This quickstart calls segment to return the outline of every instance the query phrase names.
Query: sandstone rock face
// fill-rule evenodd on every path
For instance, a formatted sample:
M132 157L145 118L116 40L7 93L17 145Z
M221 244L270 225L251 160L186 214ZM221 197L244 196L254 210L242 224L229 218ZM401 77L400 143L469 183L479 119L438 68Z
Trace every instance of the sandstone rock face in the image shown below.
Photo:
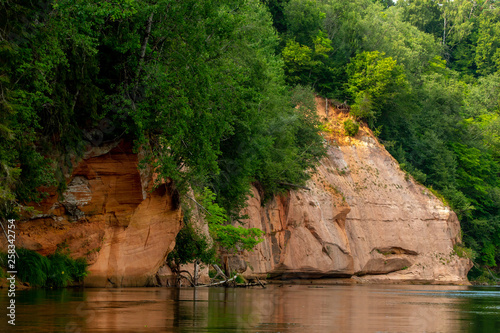
M266 232L265 240L254 251L241 255L249 266L245 273L247 277L307 278L354 276L354 280L362 282L407 282L468 284L466 275L471 267L470 260L458 257L454 252L454 245L460 242L460 226L456 215L426 188L401 171L398 164L367 128L362 128L355 138L340 136L328 138L328 156L321 161L317 171L307 185L311 190L290 191L288 195L275 198L262 207L260 195L255 188L246 212L249 217L245 226L260 228ZM340 123L341 114L337 113L329 121ZM330 109L330 116L336 112Z
M271 277L276 276L315 278L326 276L351 276L354 272L354 261L350 251L348 238L343 225L349 210L348 206L335 194L333 189L316 187L308 191L291 192L288 196L276 198L264 207L261 207L261 200L259 194L255 188L246 213L250 217L246 226L260 228L266 232L265 241L257 246L255 251L247 253L245 257L251 272L264 277L269 273Z
M111 286L142 286L154 284L156 280L155 275L167 255L175 246L175 238L182 225L182 216L179 206L179 200L170 189L169 184L164 184L151 192L151 175L138 171L138 155L133 153L130 144L121 143L88 152L83 160L78 163L68 181L67 189L61 197L53 194L35 207L39 214L26 221L19 224L19 234L17 240L17 246L35 250L45 255L55 252L58 246L67 246L74 257L88 257L90 273L85 280L85 285L98 287Z

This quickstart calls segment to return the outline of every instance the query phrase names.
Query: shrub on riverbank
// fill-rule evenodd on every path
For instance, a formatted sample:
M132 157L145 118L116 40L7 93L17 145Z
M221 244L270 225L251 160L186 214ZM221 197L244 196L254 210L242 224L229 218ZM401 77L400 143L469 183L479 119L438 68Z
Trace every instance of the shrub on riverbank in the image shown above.
M83 278L88 274L86 260L82 258L76 259L71 258L68 251L59 250L55 253L46 257L41 255L37 252L22 248L16 249L20 258L16 258L16 262L17 278L23 282L29 283L31 287L54 288L60 288L83 281ZM2 253L0 263L2 267L7 267L7 255Z

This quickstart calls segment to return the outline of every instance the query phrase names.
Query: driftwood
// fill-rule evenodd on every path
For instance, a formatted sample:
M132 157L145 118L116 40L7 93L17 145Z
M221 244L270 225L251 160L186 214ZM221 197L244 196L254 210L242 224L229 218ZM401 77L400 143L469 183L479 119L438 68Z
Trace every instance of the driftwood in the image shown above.
M243 284L237 284L236 282L237 274L230 278L227 277L218 265L212 263L212 267L216 270L217 274L211 279L211 283L202 285L197 285L197 277L193 277L189 271L185 270L178 271L176 272L177 276L177 282L179 287L183 286L182 285L182 279L187 280L192 287L208 287L221 285L225 284L229 284L231 281L233 287L245 287L260 286L265 289L266 285L258 278L255 278L254 282L247 283ZM213 281L218 277L224 278L222 281ZM195 271L197 270L195 263ZM187 275L183 275L183 273Z
M334 104L335 108L341 111L345 112L349 112L350 108L350 107L347 103L347 101L345 101L342 103L335 101L334 100Z
M225 279L227 279L227 277L223 272L218 265L214 264L211 266L216 270L217 274L212 279L213 280L220 276Z
M257 287L261 287L265 289L266 287L265 285L257 283L258 282L248 282L250 283L241 284L237 284L233 287L240 288Z
M196 286L194 282L194 280L189 271L183 270L178 272L179 286L181 283L181 279L183 278L187 280L193 287ZM188 278L187 276L180 274L182 273L186 273L190 276Z
M257 281L260 286L262 286L262 288L266 289L266 286L261 282L259 278L256 278Z
M236 279L237 277L236 275L230 279L226 279L226 280L213 283L204 285L200 285L196 287L209 287L219 285L230 282Z

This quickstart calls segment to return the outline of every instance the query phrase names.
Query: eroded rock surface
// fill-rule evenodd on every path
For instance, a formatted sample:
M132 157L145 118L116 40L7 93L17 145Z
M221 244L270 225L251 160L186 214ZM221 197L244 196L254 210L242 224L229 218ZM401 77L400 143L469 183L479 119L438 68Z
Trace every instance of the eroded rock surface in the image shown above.
M182 225L182 216L179 206L179 199L170 188L170 184L164 184L151 192L151 176L147 172L138 170L138 155L132 152L131 145L123 142L106 149L100 147L98 151L89 151L83 160L78 163L68 181L67 189L61 197L54 193L39 204L33 205L39 213L30 219L19 224L19 234L17 240L17 246L35 250L44 255L54 253L58 247L67 246L74 257L86 257L90 264L90 273L85 281L85 285L100 287L142 286L154 284L156 280L155 275L167 255L175 246L175 238Z
M366 128L362 128L354 139L340 135L328 138L328 155L321 162L316 173L307 185L311 190L290 191L288 195L275 198L262 207L260 194L254 188L253 195L249 200L247 227L259 227L266 232L265 241L257 246L254 252L244 253L242 257L248 263L247 276L286 278L307 278L355 276L355 280L364 282L468 283L466 276L471 266L470 260L458 257L454 252L454 245L460 242L460 226L456 215L427 189L400 170L399 165ZM342 114L330 110L331 122L341 122Z

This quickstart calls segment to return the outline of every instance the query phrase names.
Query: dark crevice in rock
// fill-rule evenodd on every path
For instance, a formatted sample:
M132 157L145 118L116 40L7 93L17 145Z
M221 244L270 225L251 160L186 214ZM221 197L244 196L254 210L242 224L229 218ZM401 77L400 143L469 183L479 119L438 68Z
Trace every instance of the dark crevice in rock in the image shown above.
M384 255L399 255L403 254L416 256L417 254L418 256L418 252L399 247L386 247L382 248L374 248L370 253L374 252L374 251Z

